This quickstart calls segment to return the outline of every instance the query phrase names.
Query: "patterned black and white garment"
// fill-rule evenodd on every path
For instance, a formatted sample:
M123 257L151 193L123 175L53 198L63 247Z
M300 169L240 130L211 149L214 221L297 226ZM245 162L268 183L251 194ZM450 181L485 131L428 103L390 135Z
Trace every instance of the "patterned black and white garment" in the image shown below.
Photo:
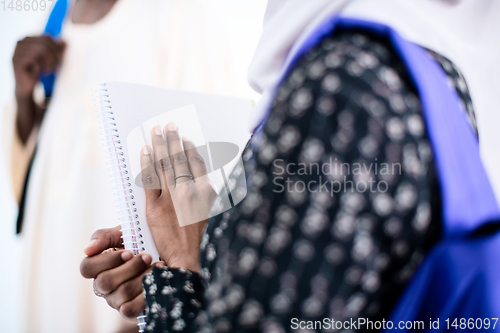
M418 96L402 64L387 40L365 31L338 30L305 55L287 77L279 91L254 153L250 144L243 153L245 172L249 177L247 197L233 209L210 220L201 245L201 274L181 269L156 268L143 279L147 308L147 331L160 332L191 331L241 332L247 331L282 332L291 330L292 318L305 321L332 318L339 320L362 317L377 321L387 316L425 254L440 236L441 221L440 196L432 149L429 142ZM356 184L367 177L387 183L387 188L377 191L345 190L332 194L314 187L312 191L279 191L286 182L312 184L337 179L338 174L309 173L299 174L299 163L333 164L339 166L358 163L364 165L401 164L400 172L392 173L370 171L358 174L344 169L341 176ZM459 93L471 124L475 126L472 104L464 78L450 61L433 52L428 52L443 68ZM276 181L280 168L274 165L277 160L298 166L283 180ZM242 170L236 168L230 178L237 182Z

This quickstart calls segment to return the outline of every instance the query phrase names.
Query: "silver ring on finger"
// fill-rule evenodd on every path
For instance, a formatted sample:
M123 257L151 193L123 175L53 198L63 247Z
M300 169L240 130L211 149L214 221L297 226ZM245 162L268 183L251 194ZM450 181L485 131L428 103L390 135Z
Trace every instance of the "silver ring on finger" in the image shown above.
M175 181L180 178L184 177L188 177L189 178L194 182L195 182L194 177L192 175L188 174L182 174L177 176L174 178L174 182Z
M96 280L94 278L93 283L93 290L95 295L99 297L105 297L111 294L114 291L112 291L108 293L103 293L99 292L96 288L95 283Z

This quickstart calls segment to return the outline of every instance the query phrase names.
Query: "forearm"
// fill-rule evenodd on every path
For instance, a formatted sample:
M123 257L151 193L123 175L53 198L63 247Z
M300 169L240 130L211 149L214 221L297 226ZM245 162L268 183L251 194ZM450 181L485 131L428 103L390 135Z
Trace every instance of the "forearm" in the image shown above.
M31 132L35 126L41 122L43 113L43 108L37 104L34 100L32 95L22 95L16 93L17 109L16 122L16 126L19 137L22 143L25 144L29 137Z
M152 271L145 276L143 282L147 311L147 324L153 332L163 332L164 330L175 331L181 330L186 332L193 331L194 320L202 305L201 303L204 290L199 274L180 268L154 267Z

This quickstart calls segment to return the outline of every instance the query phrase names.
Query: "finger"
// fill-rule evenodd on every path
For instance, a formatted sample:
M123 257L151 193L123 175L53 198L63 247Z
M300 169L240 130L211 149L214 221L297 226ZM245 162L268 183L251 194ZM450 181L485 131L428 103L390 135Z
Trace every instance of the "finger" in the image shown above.
M156 172L160 180L162 190L168 189L167 184L174 184L174 170L171 163L163 131L161 126L158 125L153 128L151 132L153 147L155 163Z
M91 237L90 241L84 250L86 255L91 256L98 254L105 250L109 248L118 248L122 247L122 241L121 237L122 235L120 226L106 229L100 229L95 232Z
M124 303L134 300L138 295L142 294L143 290L142 279L144 275L140 275L136 277L121 284L117 289L107 296L104 297L110 306L115 309L119 309Z
M63 48L62 44L54 40L51 36L45 35L38 38L37 38L33 41L36 43L44 46L47 50L53 56L56 61L57 64L60 59L60 55L62 54Z
M139 315L145 310L146 306L144 295L142 293L139 295L133 300L122 305L121 304L120 310L119 310L122 316L128 319L133 319Z
M59 64L62 59L62 57L66 44L64 41L58 40L54 40L49 36L42 36L45 37L42 41L43 44L47 46L47 48L49 48L51 53L54 57L56 61L56 64Z
M61 62L63 54L67 44L64 41L60 40L58 41L56 41L56 43L58 50L58 61Z
M159 261L154 263L153 262L153 266L160 267L166 267L165 263L163 261Z
M24 59L32 61L37 63L43 71L48 71L56 67L57 60L47 49L44 45L35 43L23 46L16 51L15 58L18 59Z
M151 153L152 151L151 147L145 145L141 151L141 162L142 176L142 180L144 187L146 196L146 200L152 200L158 198L161 193L160 188L160 183L154 167L154 159Z
M36 55L36 59L39 63L41 67L44 71L50 71L54 69L58 64L58 53L50 47L47 43L41 42L34 42L30 47L30 52Z
M176 177L182 175L190 175L190 173L188 161L182 145L182 141L179 135L178 128L175 123L171 122L166 127L166 133L168 149L169 153L173 166ZM182 183L188 181L192 181L187 177L183 177L175 180L176 184Z
M115 251L107 253L103 253L99 255L91 257L87 257L82 260L80 267L80 271L82 276L89 279L91 278L95 278L101 273L108 270L115 268L132 259L134 255L129 251Z
M31 58L23 57L19 57L15 59L13 59L14 67L16 69L20 69L25 73L29 75L34 78L38 78L39 75L41 70L39 65L35 59L31 56Z
M189 163L189 167L192 175L196 178L203 176L207 174L207 170L205 162L202 156L200 155L193 142L188 139L189 138L183 137L183 147Z
M37 47L39 52L42 54L44 63L43 69L46 71L50 71L54 69L59 64L62 59L63 52L66 46L65 42L61 41L56 41L52 39L52 37L46 35L44 36L30 38L23 40L23 44L24 48L32 49L33 47Z
M152 261L152 257L146 254L142 254L132 258L132 259L117 267L109 270L106 270L98 274L95 280L95 287L97 291L106 294L115 290L123 283L136 277L144 273L149 268Z

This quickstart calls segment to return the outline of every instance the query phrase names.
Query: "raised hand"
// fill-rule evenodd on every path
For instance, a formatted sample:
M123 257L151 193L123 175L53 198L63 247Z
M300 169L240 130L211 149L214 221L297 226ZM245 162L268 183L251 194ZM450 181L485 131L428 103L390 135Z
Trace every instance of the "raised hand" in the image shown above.
M146 211L147 220L160 256L169 267L180 267L199 272L199 247L203 231L216 195L207 175L207 169L204 161L192 142L185 138L181 140L177 127L173 122L166 126L165 131L158 125L151 132L153 147L145 146L141 152L141 164L143 181L147 200Z
M34 126L42 121L45 105L40 106L36 104L33 98L33 90L41 74L53 71L61 62L65 45L62 41L54 41L50 36L40 36L38 37L27 37L17 43L13 58L13 64L16 84L15 89L17 105L18 109L17 114L16 124L19 136L22 142L26 142Z
M39 36L37 37L27 37L17 43L13 57L13 64L16 83L16 96L19 98L31 96L34 88L41 74L53 71L61 62L65 44L61 41L55 41L49 36Z

